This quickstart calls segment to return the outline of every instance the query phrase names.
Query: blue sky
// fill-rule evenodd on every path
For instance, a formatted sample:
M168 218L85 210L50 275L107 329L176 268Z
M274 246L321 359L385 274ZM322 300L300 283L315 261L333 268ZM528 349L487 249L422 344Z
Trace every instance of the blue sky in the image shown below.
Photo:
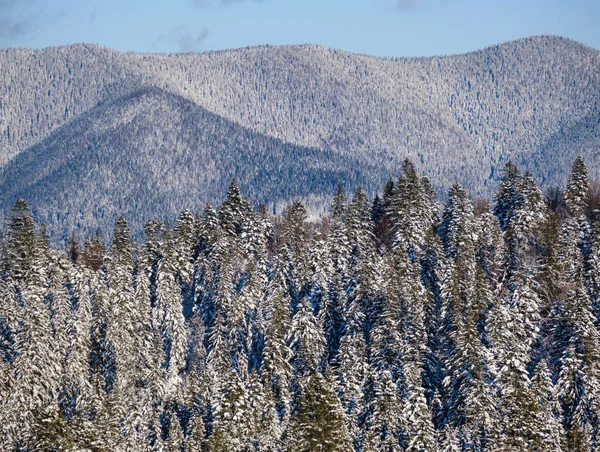
M83 42L95 43L123 51L162 52L203 51L266 44L290 44L313 43L355 52L394 57L461 53L509 40L533 35L550 34L565 36L600 49L600 0L173 0L169 1L147 0L0 0L0 47L42 47Z

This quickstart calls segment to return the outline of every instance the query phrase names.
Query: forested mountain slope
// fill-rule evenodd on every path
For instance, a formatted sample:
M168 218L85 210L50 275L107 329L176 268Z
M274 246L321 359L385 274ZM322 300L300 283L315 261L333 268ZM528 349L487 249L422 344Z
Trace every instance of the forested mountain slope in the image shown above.
M62 127L76 127L78 117L99 105L117 101L145 88L156 88L182 97L223 118L252 131L291 144L308 147L352 158L357 165L349 169L362 173L363 166L390 160L388 167L407 156L444 189L457 179L475 193L490 194L495 186L498 170L510 158L518 161L544 184L563 182L571 157L582 154L593 175L600 166L598 131L600 88L600 52L570 40L556 37L532 37L495 46L464 55L402 59L383 59L315 46L269 46L196 54L173 55L122 53L93 45L77 45L39 50L8 49L0 52L0 164L5 165L15 156L40 143ZM223 178L209 198L223 191L230 178ZM169 134L159 122L153 125L158 135ZM290 186L290 194L302 195L302 186ZM268 186L259 186L260 200L269 192ZM116 160L117 153L132 150L112 148ZM63 147L46 152L66 152ZM555 159L557 155L570 155L564 159Z
M599 452L600 434L600 214L597 198L589 199L590 180L584 161L578 157L556 203L545 201L535 180L510 162L503 168L495 204L475 204L461 185L452 185L443 208L437 203L429 185L407 160L398 178L386 185L383 196L371 200L360 188L348 199L339 188L333 198L331 215L309 225L305 205L298 199L278 218L251 208L233 182L221 206L195 213L185 209L172 227L157 221L147 223L144 238L134 243L126 218L117 219L110 246L97 239L52 248L23 200L16 202L8 221L8 232L0 243L0 450L8 452L66 451L132 452Z
M174 218L186 206L200 211L206 202L218 203L223 199L227 185L234 176L251 199L280 211L298 195L314 206L322 205L334 188L336 181L343 180L351 186L363 186L373 191L401 169L401 162L394 158L388 172L375 162L364 164L351 155L340 155L331 151L288 144L252 131L224 119L179 96L154 88L147 88L110 103L100 105L69 124L58 129L41 143L18 155L4 169L0 176L1 208L7 212L19 197L29 200L40 220L52 226L53 235L60 237L74 229L90 233L113 223L121 213L130 218L135 232L140 233L145 221L154 218ZM272 200L283 200L279 206L268 204Z

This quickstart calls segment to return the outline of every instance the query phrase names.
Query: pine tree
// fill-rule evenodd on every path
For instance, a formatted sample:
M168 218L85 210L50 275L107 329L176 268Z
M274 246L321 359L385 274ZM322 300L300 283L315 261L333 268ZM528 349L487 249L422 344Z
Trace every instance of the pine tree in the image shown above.
M93 238L86 238L83 249L80 256L80 260L83 265L94 271L99 271L104 263L104 259L106 252L106 246L101 237L98 230Z
M375 196L371 212L371 217L374 224L374 231L378 249L390 249L393 242L393 229L392 220L391 201L393 197L394 189L394 182L390 179L385 186L383 195L380 199L379 195Z
M418 272L403 256L396 266L403 270L401 274L406 280L400 279L401 283L400 287L407 306L402 369L404 384L407 396L402 412L404 426L406 433L407 451L436 451L436 446L432 412L426 399L423 385L424 357L431 353L427 346L425 323L425 304L427 300Z
M112 251L108 265L108 276L109 288L108 292L106 341L111 354L111 360L116 369L112 384L118 393L117 397L124 403L133 405L136 401L129 399L132 395L128 394L135 384L134 377L134 369L136 362L136 310L135 295L132 282L133 278L133 248L129 228L124 218L120 217L117 221L112 244Z
M446 427L440 434L441 439L438 440L438 448L439 452L461 452L461 449L458 436L458 429L450 427Z
M473 206L465 190L456 183L450 190L449 199L443 214L441 233L445 249L445 265L443 270L440 291L439 335L437 346L442 367L441 371L442 385L437 387L442 407L441 413L436 413L436 420L440 423L450 422L453 427L461 427L469 421L467 413L469 409L466 399L471 390L472 372L480 365L480 353L478 347L482 346L479 338L478 323L480 319L482 308L477 302L475 286L484 278L478 271L477 250L479 239L479 224L474 215Z
M461 440L466 446L476 450L483 449L491 436L497 420L493 417L496 409L489 382L491 378L488 367L487 354L481 335L481 326L484 321L485 308L492 296L483 269L478 265L474 278L468 291L469 296L462 324L455 330L453 336L455 348L453 358L449 364L450 378L446 381L450 394L450 402L449 413L451 424L458 428Z
M546 218L546 208L542 200L541 192L532 177L528 173L523 177L519 187L522 201L514 208L511 222L507 228L505 241L506 245L506 276L509 280L516 273L522 272L525 267L537 270L537 249L541 241L542 231Z
M460 252L466 250L473 252L475 233L476 229L473 205L465 189L459 184L454 184L449 191L448 198L448 202L444 210L443 215L440 234L443 242L446 255L454 260Z
M331 209L331 214L333 218L339 218L343 217L343 215L346 209L346 204L347 200L342 185L338 183L335 194L334 195L332 204Z
M537 402L530 391L531 381L528 369L531 359L531 350L539 332L539 300L534 282L530 275L522 274L513 279L506 302L498 302L490 316L489 322L494 324L494 328L489 334L496 356L495 385L498 389L499 425L498 431L492 442L495 448L513 448L509 450L529 450L533 448L532 439L536 429L535 421Z
M563 350L560 360L560 370L557 384L559 397L563 406L567 429L567 451L583 450L590 441L590 431L593 427L593 420L597 415L600 390L600 336L594 323L594 319L586 292L584 288L581 274L577 272L574 276L574 282L572 288L568 291L564 311L566 325L565 338L566 346Z
M436 451L435 433L432 420L432 415L424 395L421 380L421 375L419 363L409 361L404 364L405 377L407 382L408 399L406 401L402 411L403 421L406 430L407 440L407 446L406 450L410 452L421 452Z
M201 216L201 220L195 228L197 232L198 238L197 251L196 249L195 254L199 254L201 252L207 252L213 247L220 234L220 227L217 213L210 204L207 204L204 209Z
M23 210L15 211L16 215L11 217L8 248L9 255L13 257L13 270L22 306L22 317L20 326L15 335L16 356L14 361L15 375L15 402L18 406L15 411L22 426L31 425L31 417L35 426L43 416L57 416L58 404L59 384L61 380L61 359L55 347L51 315L45 302L47 257L48 253L45 243L34 231L32 218ZM26 441L30 433L26 427L20 432L21 441ZM21 210L23 203L17 203Z
M272 393L264 386L255 372L252 372L247 379L249 406L249 413L246 421L249 425L248 439L249 447L263 451L275 451L282 434L282 429L279 420L274 397Z
M74 238L56 250L44 225L36 225L25 201L19 200L8 219L7 232L0 245L0 449L10 451L271 451L591 451L597 449L600 436L600 349L598 283L600 222L588 205L589 176L582 159L574 161L562 209L550 209L532 176L508 163L498 191L494 214L484 201L473 203L461 185L452 186L441 220L430 181L420 178L408 160L396 184L390 182L372 205L363 189L357 189L349 203L339 186L330 217L311 224L302 201L295 201L273 225L264 208L256 213L242 197L234 180L218 213L210 205L195 217L185 209L173 228L154 220L145 225L146 241L138 248L124 218L118 218L108 252L99 234L79 248Z
M76 264L78 262L80 253L79 244L75 236L75 235L74 231L70 236L68 244L69 252L68 250L69 259L70 259L72 263Z
M15 448L21 433L21 427L18 422L19 418L23 415L15 397L16 393L16 377L13 364L18 351L16 341L19 330L19 324L22 314L22 310L17 301L17 294L13 284L0 278L0 324L2 328L0 370L0 446L7 451Z
M402 319L406 313L407 306L401 303L402 299L398 300L398 287L400 283L392 268L392 262L390 258L383 262L382 277L385 286L381 288L382 294L372 333L372 359L374 367L380 370L390 370L394 380L398 379L401 374L404 339L402 332Z
M173 244L175 259L177 263L176 267L178 271L178 279L181 284L190 285L193 269L193 256L194 252L197 247L196 240L195 219L192 213L189 209L184 209L180 215L174 227Z
M363 388L369 367L366 361L366 346L361 329L343 336L335 370L338 382L338 393L348 420L348 424L347 429L351 436L355 445L360 443L361 432L358 424L358 417Z
M283 262L288 263L287 267L284 271L286 276L288 287L292 300L292 307L294 312L301 298L308 292L310 268L310 261L307 246L309 235L306 225L307 215L306 209L302 202L297 200L287 209L284 220L282 233L283 247Z
M22 199L18 199L12 209L12 215L9 216L8 223L8 240L7 253L5 261L8 272L17 283L21 283L34 264L35 254L40 241L36 234L35 227L32 214L26 202Z
M172 413L170 417L169 430L168 437L165 446L165 452L180 452L183 450L184 440L182 428L178 418L177 413Z
M540 261L540 272L538 278L540 282L540 294L543 300L545 310L549 311L558 303L562 301L564 294L564 263L561 258L562 251L561 240L561 224L559 216L556 212L549 212L543 225L539 244L541 257Z
M224 378L216 389L218 391L213 402L214 414L213 432L207 443L207 450L212 451L225 449L239 451L249 450L252 445L252 438L254 425L252 425L252 408L248 389L237 373L231 370L223 376Z
M200 415L196 411L192 416L189 422L188 427L188 435L185 439L185 448L186 452L188 451L193 452L202 450L205 438L205 430L203 421Z
M557 343L555 350L558 360L559 371L557 384L559 399L562 403L566 429L566 450L585 450L598 432L598 424L596 420L599 412L600 376L598 362L600 358L600 338L593 310L593 303L586 288L586 264L589 260L590 247L590 229L586 214L586 197L589 183L586 168L582 159L578 158L574 163L569 179L565 200L568 216L562 227L562 234L560 246L560 260L564 263L558 269L563 271L560 279L564 293L564 302L557 310L560 316L556 328Z
M586 260L586 270L585 279L586 285L590 298L591 305L595 316L597 325L600 326L600 211L596 211L595 215L595 219L591 233L589 253Z
M165 386L161 367L164 362L163 340L161 331L162 317L160 310L156 304L158 264L161 257L160 244L160 231L162 226L156 223L150 222L145 229L147 239L142 247L138 261L135 275L136 333L135 337L136 343L136 366L135 373L136 385L143 388L148 393L144 395L146 399L153 400L159 395L164 394ZM152 408L148 406L143 408L142 413L152 412ZM139 422L149 423L150 419L140 419Z

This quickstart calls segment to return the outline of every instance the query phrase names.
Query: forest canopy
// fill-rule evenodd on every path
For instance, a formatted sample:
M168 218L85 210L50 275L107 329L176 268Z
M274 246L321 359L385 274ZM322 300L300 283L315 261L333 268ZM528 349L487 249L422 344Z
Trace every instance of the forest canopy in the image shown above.
M64 248L51 247L44 225L37 225L25 200L18 200L9 216L0 254L0 444L3 451L389 451L597 451L600 435L600 217L597 188L590 180L583 158L575 159L565 189L553 188L543 194L534 178L510 162L504 167L494 201L473 200L462 186L454 183L441 207L429 182L406 160L401 175L371 201L361 188L348 197L340 185L333 197L329 216L310 223L302 200L291 203L283 215L273 216L264 208L254 210L233 181L219 209L208 205L197 215L185 209L172 227L155 220L145 224L145 240L135 244L125 217L118 218L110 245L96 235L79 244L74 235Z

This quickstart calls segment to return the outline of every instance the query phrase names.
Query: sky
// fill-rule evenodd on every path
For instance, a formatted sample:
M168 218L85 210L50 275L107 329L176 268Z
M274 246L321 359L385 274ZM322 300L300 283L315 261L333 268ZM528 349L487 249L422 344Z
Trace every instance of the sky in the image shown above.
M532 35L551 34L571 38L600 50L600 0L169 0L0 0L0 48L15 47L36 48L85 42L98 44L122 51L171 53L216 50L266 44L317 44L353 52L389 57L424 56L463 53L499 43Z

